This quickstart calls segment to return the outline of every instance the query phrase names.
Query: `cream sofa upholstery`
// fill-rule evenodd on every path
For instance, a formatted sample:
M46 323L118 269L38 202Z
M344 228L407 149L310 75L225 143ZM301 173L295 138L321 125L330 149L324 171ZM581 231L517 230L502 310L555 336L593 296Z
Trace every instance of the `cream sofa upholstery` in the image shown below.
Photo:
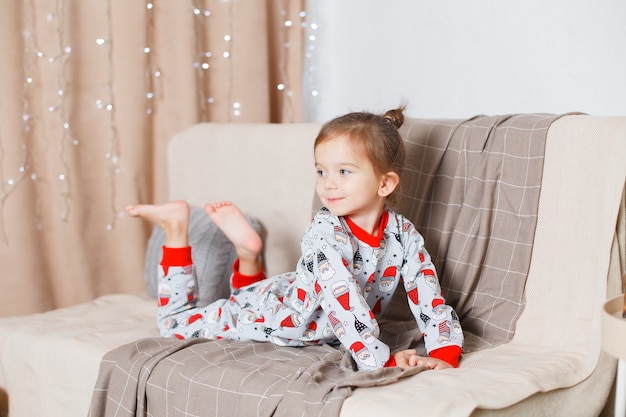
M465 354L458 369L420 373L389 385L355 390L343 405L341 416L415 415L416 410L430 416L501 415L520 416L535 415L599 415L610 395L617 362L600 350L600 311L603 300L620 292L624 258L624 231L616 235L616 220L619 209L624 218L624 183L626 176L626 117L596 117L570 114L559 119L549 128L535 240L525 291L525 305L511 342ZM168 161L170 196L200 206L207 201L230 199L259 221L265 241L264 257L268 275L292 270L299 255L299 240L310 220L314 201L312 146L319 124L272 125L268 124L198 124L176 135L170 143ZM100 359L109 350L138 338L156 336L154 300L145 295L108 295L83 305L25 317L0 319L0 385L7 396L10 417L30 417L40 415L75 417L87 415L92 389L97 378ZM452 121L420 120L434 125ZM559 334L550 331L558 322Z

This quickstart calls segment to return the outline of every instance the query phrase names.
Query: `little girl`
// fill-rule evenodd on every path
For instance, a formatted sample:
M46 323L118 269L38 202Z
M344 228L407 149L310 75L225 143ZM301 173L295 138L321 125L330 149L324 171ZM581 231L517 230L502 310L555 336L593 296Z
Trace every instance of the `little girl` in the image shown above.
M311 344L341 344L350 351L359 369L368 370L391 366L406 368L422 366L432 369L457 367L463 344L463 335L457 315L442 297L437 275L421 236L409 220L389 208L396 195L404 160L403 142L398 131L404 120L402 107L381 115L361 112L347 114L325 124L316 138L314 152L317 177L316 191L323 205L315 215L301 242L302 255L294 271L266 279L260 260L262 240L237 207L229 202L207 204L204 210L234 244L239 259L234 263L231 281L232 293L228 299L220 299L206 306L196 306L196 280L188 239L189 205L181 200L159 205L138 205L126 207L127 212L157 224L164 230L166 238L159 276L158 325L163 336L262 341L285 346L301 346ZM428 357L418 356L414 349L393 352L380 340L377 319L386 309L401 279L406 290L409 305L423 336Z

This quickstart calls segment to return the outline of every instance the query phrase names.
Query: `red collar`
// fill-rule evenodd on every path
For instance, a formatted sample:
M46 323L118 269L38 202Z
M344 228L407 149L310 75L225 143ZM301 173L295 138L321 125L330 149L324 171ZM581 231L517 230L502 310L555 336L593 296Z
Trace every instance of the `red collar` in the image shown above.
M383 232L386 227L388 223L389 215L387 209L382 214L378 230L376 235L372 235L367 232L361 228L355 223L347 216L344 217L348 226L355 237L372 247L379 247L381 239L383 241Z

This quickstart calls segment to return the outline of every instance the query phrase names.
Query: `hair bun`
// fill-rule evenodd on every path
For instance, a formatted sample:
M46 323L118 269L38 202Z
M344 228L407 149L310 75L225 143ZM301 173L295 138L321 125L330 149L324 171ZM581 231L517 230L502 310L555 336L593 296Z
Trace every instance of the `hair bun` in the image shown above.
M395 109L389 110L385 113L383 117L387 120L397 129L398 129L402 126L404 122L404 118L403 111L405 107L403 106Z

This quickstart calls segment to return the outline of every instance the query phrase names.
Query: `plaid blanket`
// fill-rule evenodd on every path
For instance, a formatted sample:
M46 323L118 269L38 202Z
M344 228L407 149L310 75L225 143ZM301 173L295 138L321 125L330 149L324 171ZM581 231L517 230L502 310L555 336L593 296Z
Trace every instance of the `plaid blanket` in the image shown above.
M412 220L425 239L425 243L438 271L443 294L459 315L466 338L465 352L510 341L515 331L515 324L524 309L524 289L529 268L535 232L547 134L552 123L564 115L538 114L478 116L461 122L457 120L429 120L409 119L403 129L407 152L407 169L399 211ZM400 303L395 317L411 321L404 303Z
M453 120L427 121L409 118L402 131L407 145L407 168L400 211L412 220L425 237L427 247L436 263L445 297L458 311L466 336L465 351L474 351L508 341L513 335L516 321L524 306L524 288L534 236L546 138L549 125L560 116L547 115L480 117L463 121ZM258 416L339 415L342 403L354 388L389 384L422 370L383 369L373 372L356 371L348 352L328 346L312 346L301 348L278 347L268 343L190 340L184 341L156 338L140 340L113 350L103 358L91 405L90 417L146 415L155 416L211 416L234 415ZM398 291L393 304L380 321L384 340L397 349L414 346L420 337L402 291Z
M370 372L358 372L354 366L349 352L328 346L312 346L300 348L279 347L270 343L238 342L225 340L209 341L198 339L181 340L160 338L149 338L139 340L109 352L102 360L99 377L93 395L89 416L155 416L329 416L338 415L344 399L349 396L353 388L388 384L422 370L418 368L404 372L397 368L388 368Z

